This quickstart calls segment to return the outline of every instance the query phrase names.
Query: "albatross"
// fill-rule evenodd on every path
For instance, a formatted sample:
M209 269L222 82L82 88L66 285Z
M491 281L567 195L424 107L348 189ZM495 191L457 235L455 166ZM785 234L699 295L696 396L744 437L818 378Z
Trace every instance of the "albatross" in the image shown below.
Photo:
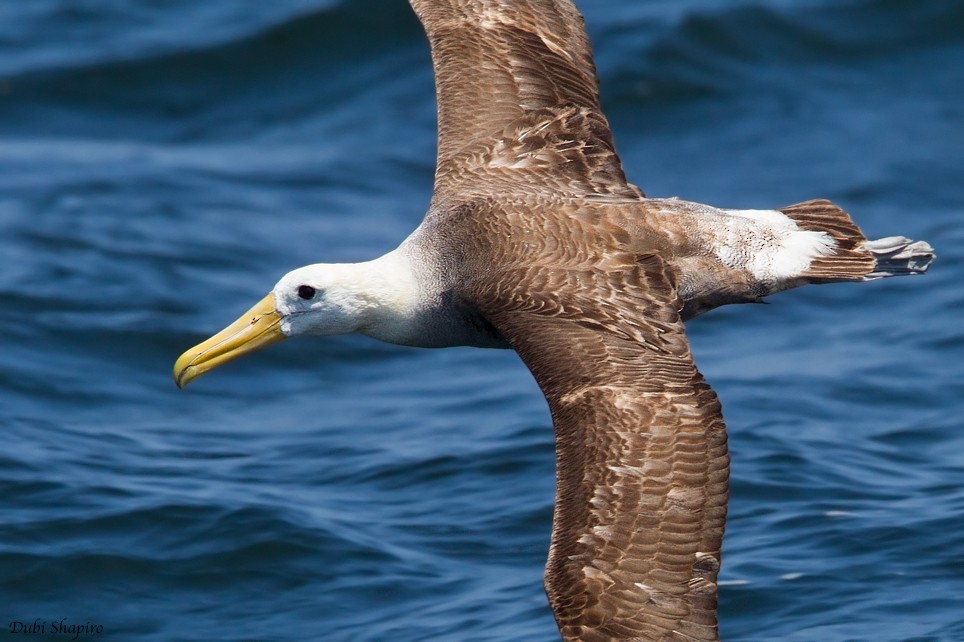
M935 256L929 244L897 236L869 241L844 211L825 199L761 211L724 209L674 198L649 198L626 178L598 97L598 81L583 19L571 0L409 0L430 41L437 93L438 141L434 193L423 222L395 250L366 263L308 265L282 276L271 292L233 324L179 357L173 375L179 388L224 363L290 336L359 333L390 343L426 347L465 346L514 349L528 367L548 401L556 438L556 498L544 585L564 641L653 640L718 640L717 579L727 506L729 467L726 432L718 398L694 365L684 328L687 320L723 304L758 302L770 294L808 284L854 281L923 273Z

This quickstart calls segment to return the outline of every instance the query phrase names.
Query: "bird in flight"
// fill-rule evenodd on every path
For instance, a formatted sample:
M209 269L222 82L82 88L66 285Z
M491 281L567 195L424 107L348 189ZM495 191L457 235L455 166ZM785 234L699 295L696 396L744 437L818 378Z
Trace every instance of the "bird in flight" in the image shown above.
M396 344L427 347L468 346L515 349L548 400L556 437L556 499L544 588L565 641L656 640L718 640L717 578L727 505L729 466L726 432L717 396L694 366L683 322L723 304L751 302L796 286L923 273L935 256L929 244L895 236L870 242L842 209L823 199L771 210L732 210L671 198L651 198L627 181L599 100L597 76L582 17L571 0L409 0L427 32L434 65L438 111L438 148L434 192L425 220L394 250L367 263L306 265L283 276L271 292L232 325L180 356L173 371L180 388L213 368L289 336L358 333Z

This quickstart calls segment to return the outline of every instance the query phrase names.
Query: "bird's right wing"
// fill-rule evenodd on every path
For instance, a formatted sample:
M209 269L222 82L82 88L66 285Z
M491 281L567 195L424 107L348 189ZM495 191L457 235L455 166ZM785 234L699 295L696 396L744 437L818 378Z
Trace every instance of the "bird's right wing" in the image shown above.
M409 0L426 31L431 46L438 107L438 152L435 190L437 199L512 189L545 190L581 196L592 194L638 199L642 192L626 182L606 118L600 108L596 72L582 17L570 0Z
M557 483L552 539L544 583L564 640L585 642L619 640L717 640L717 580L728 493L728 459L725 429L717 397L695 368L684 332L672 278L659 256L633 258L621 267L570 269L529 266L502 273L498 290L480 305L487 319L508 339L532 372L548 400L556 433Z

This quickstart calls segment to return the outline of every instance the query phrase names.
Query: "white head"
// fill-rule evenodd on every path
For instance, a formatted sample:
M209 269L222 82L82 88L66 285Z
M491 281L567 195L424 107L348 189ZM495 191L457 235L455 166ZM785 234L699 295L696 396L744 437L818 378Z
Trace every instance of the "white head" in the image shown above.
M299 335L332 335L359 332L387 342L409 344L418 338L416 318L418 299L416 285L406 256L396 250L374 261L352 264L315 264L293 270L280 279L273 291L227 328L186 352L177 360L174 370L175 381L182 387L195 378L226 362L286 338Z
M280 328L285 336L310 335L333 335L359 332L371 335L372 326L377 326L384 315L392 313L390 286L369 268L369 264L315 264L293 270L280 279L273 290L276 311L281 317Z

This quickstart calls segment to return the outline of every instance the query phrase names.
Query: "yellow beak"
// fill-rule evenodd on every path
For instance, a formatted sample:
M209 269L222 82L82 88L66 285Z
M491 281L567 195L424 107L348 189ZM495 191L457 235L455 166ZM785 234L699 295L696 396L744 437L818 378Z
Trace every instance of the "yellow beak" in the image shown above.
M269 294L236 321L212 337L183 353L175 363L173 373L176 384L182 388L194 379L223 364L286 338L280 328L281 316L276 312L273 294Z

